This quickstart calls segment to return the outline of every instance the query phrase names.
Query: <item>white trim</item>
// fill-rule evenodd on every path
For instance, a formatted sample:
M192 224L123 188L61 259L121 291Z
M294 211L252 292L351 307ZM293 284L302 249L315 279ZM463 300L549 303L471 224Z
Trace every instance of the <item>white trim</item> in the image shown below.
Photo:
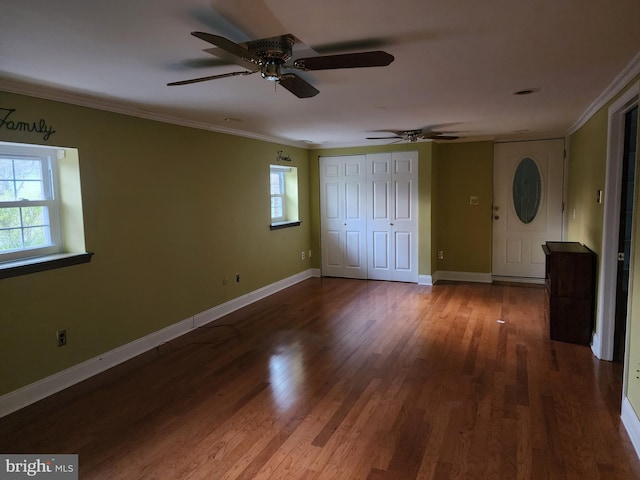
M591 345L592 352L596 358L600 358L600 354L602 347L602 343L597 331L595 331L592 336L592 340Z
M526 277L504 276L494 275L492 277L493 281L511 282L515 283L538 284L544 284L545 280L541 278Z
M622 401L621 412L621 420L629 436L638 457L640 457L640 420L627 397L625 396Z
M320 275L315 275L312 269L291 276L259 289L253 291L205 311L195 315L193 318L195 328L199 327L218 319L239 309L271 295L277 292L309 278Z
M640 51L616 77L612 82L596 99L570 128L568 131L569 136L574 133L587 123L588 120L603 107L625 87L630 82L640 73Z
M448 271L438 271L433 273L433 280L436 284L439 280L458 281L468 282L485 283L492 283L492 275L489 273L465 272Z
M603 217L603 231L598 284L598 296L596 318L596 332L600 340L597 351L593 351L598 359L613 360L615 321L617 274L618 262L617 258L618 248L620 202L622 174L622 156L624 129L624 115L632 105L637 104L640 91L640 83L636 83L624 92L608 109L608 126L604 208Z
M424 285L429 286L433 285L433 277L430 275L419 275L418 278L418 285Z
M64 370L8 393L0 397L0 418L56 393L98 374L183 335L201 326L218 319L229 313L295 284L312 277L320 277L319 269L310 269L281 280L176 323Z
M308 143L298 142L287 139L227 128L219 126L144 110L134 107L86 95L82 95L76 92L69 92L40 85L34 85L24 82L6 79L0 79L0 90L11 93L30 96L105 111L127 115L139 118L177 125L200 129L279 144L306 149L311 148Z

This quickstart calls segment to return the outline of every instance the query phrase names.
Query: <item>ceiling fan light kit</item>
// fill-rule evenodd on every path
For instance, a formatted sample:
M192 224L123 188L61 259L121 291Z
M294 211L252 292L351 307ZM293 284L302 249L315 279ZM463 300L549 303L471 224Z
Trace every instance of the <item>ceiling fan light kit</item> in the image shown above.
M374 51L320 56L297 59L291 64L286 64L291 58L296 39L293 35L289 34L246 42L245 44L238 44L224 37L204 32L192 32L192 35L205 41L218 48L204 50L207 52L246 68L247 70L216 75L169 83L169 86L183 85L234 76L242 76L260 72L262 78L278 83L299 98L308 98L316 95L320 92L305 80L292 72L283 72L282 68L307 71L353 68L380 67L392 64L394 57L385 51Z

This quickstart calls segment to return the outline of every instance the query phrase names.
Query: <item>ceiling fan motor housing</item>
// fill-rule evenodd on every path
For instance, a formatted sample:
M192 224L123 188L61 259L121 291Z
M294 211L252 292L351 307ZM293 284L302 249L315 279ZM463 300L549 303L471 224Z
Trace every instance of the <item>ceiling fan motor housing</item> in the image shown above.
M278 81L282 76L280 66L292 57L292 49L296 39L291 35L283 35L274 37L247 42L247 49L261 58L261 62L260 69L262 78L272 81Z

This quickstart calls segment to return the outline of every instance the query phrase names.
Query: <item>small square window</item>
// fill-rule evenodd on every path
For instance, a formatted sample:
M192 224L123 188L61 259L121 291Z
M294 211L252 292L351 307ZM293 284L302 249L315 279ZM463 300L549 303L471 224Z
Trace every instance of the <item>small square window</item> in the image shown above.
M297 167L280 165L270 165L270 199L271 225L280 225L298 222L298 188Z

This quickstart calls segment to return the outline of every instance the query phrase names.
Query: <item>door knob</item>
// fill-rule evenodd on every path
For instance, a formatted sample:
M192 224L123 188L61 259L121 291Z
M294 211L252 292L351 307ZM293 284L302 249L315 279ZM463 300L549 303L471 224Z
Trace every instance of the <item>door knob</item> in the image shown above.
M500 217L497 215L495 215L494 218L495 220L499 220Z

